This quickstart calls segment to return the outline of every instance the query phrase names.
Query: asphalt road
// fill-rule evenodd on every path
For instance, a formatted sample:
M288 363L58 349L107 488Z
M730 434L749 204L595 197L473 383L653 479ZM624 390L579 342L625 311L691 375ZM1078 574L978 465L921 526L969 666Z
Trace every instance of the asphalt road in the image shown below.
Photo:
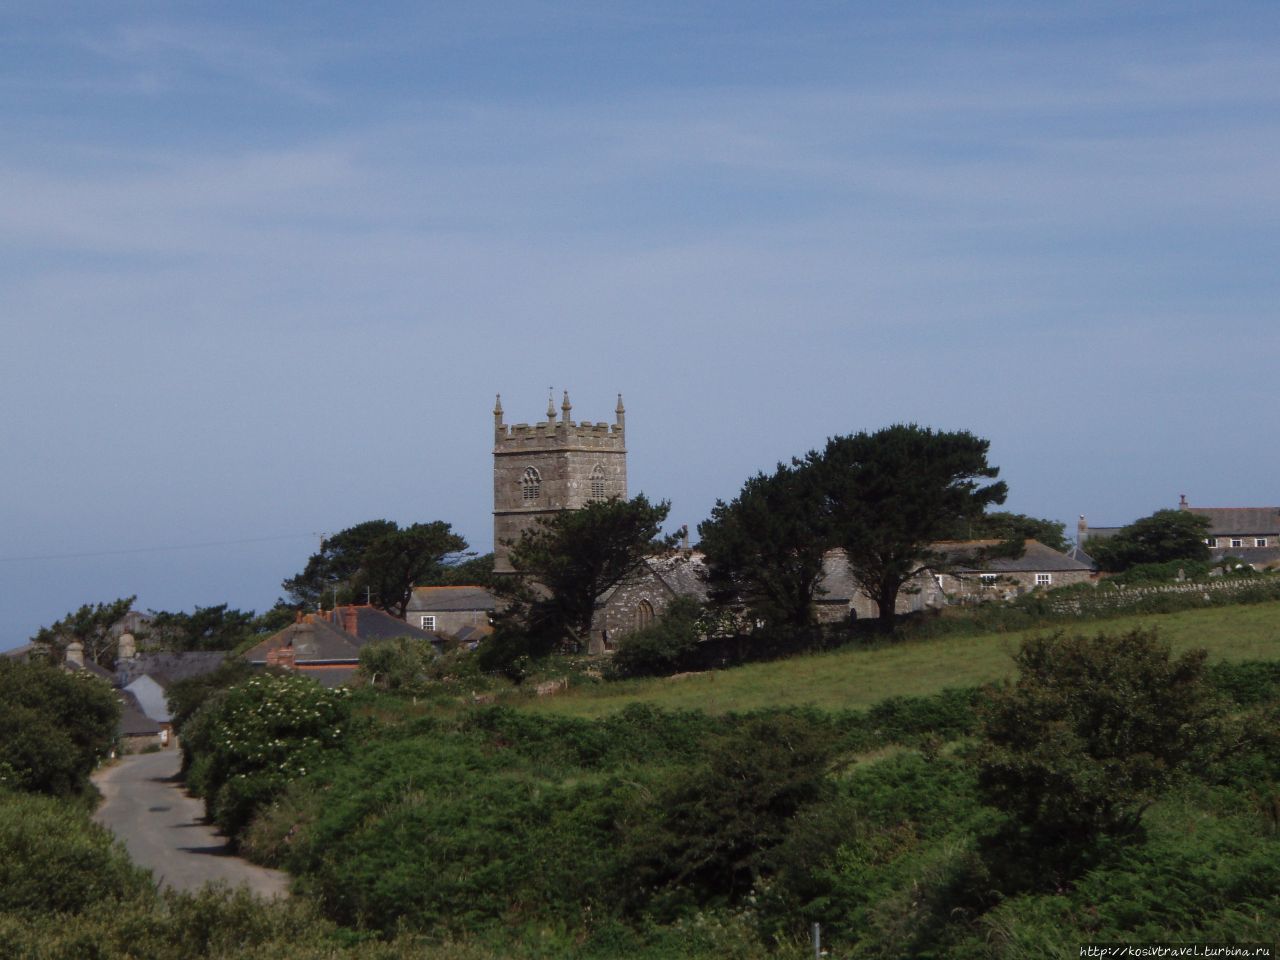
M263 897L287 897L289 876L282 872L259 867L231 854L223 837L204 821L203 801L188 796L177 780L181 754L175 748L159 752L127 756L95 774L93 778L104 798L93 818L110 830L123 842L135 864L151 870L161 885L180 890L194 891L213 881L236 887L244 885Z

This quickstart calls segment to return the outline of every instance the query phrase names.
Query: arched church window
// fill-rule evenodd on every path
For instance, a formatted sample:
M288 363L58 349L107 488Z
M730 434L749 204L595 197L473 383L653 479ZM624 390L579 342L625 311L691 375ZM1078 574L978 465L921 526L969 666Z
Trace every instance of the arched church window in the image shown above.
M594 468L591 475L591 498L594 500L605 500L605 473L602 465L598 464Z
M525 469L521 482L522 488L522 497L525 502L531 502L539 499L541 482L541 477L537 470L532 466Z
M653 623L655 615L653 606L646 600L642 599L637 604L635 610L635 619L636 629L644 629Z

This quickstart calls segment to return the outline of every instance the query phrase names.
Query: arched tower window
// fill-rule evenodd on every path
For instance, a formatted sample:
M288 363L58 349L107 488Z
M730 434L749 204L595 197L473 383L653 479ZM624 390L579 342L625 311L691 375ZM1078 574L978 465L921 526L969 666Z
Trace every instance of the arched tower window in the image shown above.
M637 630L643 629L653 623L655 615L653 606L646 600L642 599L637 604L635 610L635 622Z
M594 500L605 500L605 473L602 465L598 464L594 468L590 478L591 498Z
M522 497L525 502L530 502L537 501L540 495L541 479L540 474L534 467L530 466L525 470L521 480L522 490Z

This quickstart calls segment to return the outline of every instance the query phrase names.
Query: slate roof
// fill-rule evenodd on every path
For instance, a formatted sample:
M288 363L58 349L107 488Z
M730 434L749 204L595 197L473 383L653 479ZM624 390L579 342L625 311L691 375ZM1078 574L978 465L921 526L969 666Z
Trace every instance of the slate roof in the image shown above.
M175 682L209 674L217 670L228 656L225 651L199 652L142 652L132 658L117 660L115 681L121 686L126 686L142 676L148 675L165 688Z
M292 624L258 644L243 654L244 659L256 664L265 664L268 652L291 645L295 653L295 663L300 666L308 662L339 662L356 663L359 658L359 649L367 642L344 631L323 619L314 616L302 621Z
M407 609L407 613L422 613L479 611L492 612L497 609L497 601L493 594L484 587L476 585L467 586L423 586L414 588Z
M99 665L94 661L86 659L83 665L76 664L68 660L64 660L62 665L65 670L72 672L82 672L87 673L114 684L115 680L114 674Z
M435 634L425 631L374 607L368 606L347 605L327 614L332 624L364 642L405 637L438 642L439 638Z
M994 557L984 562L970 563L965 556L977 550L995 548L1005 541L998 540L952 541L934 544L933 548L954 560L956 572L1014 573L1092 571L1091 566L1077 559L1072 558L1033 539L1024 540L1024 554L1019 557Z
M1280 536L1280 508L1275 507L1239 508L1222 508L1188 507L1188 511L1210 519L1210 528L1208 532L1210 536L1240 536L1245 535Z
M700 553L688 552L647 558L645 562L659 579L669 588L674 595L690 595L705 600L708 592L706 573L705 556Z
M145 714L138 702L130 691L121 690L117 691L121 706L121 714L119 728L120 733L125 736L137 736L158 735L161 731L161 726Z

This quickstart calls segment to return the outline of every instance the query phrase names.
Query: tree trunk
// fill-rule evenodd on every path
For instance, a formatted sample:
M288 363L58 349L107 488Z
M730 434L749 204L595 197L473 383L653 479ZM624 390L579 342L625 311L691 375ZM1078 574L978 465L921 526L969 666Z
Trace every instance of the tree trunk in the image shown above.
M894 629L896 620L896 601L901 585L897 582L881 583L877 598L878 614L877 622L879 633L892 633Z

